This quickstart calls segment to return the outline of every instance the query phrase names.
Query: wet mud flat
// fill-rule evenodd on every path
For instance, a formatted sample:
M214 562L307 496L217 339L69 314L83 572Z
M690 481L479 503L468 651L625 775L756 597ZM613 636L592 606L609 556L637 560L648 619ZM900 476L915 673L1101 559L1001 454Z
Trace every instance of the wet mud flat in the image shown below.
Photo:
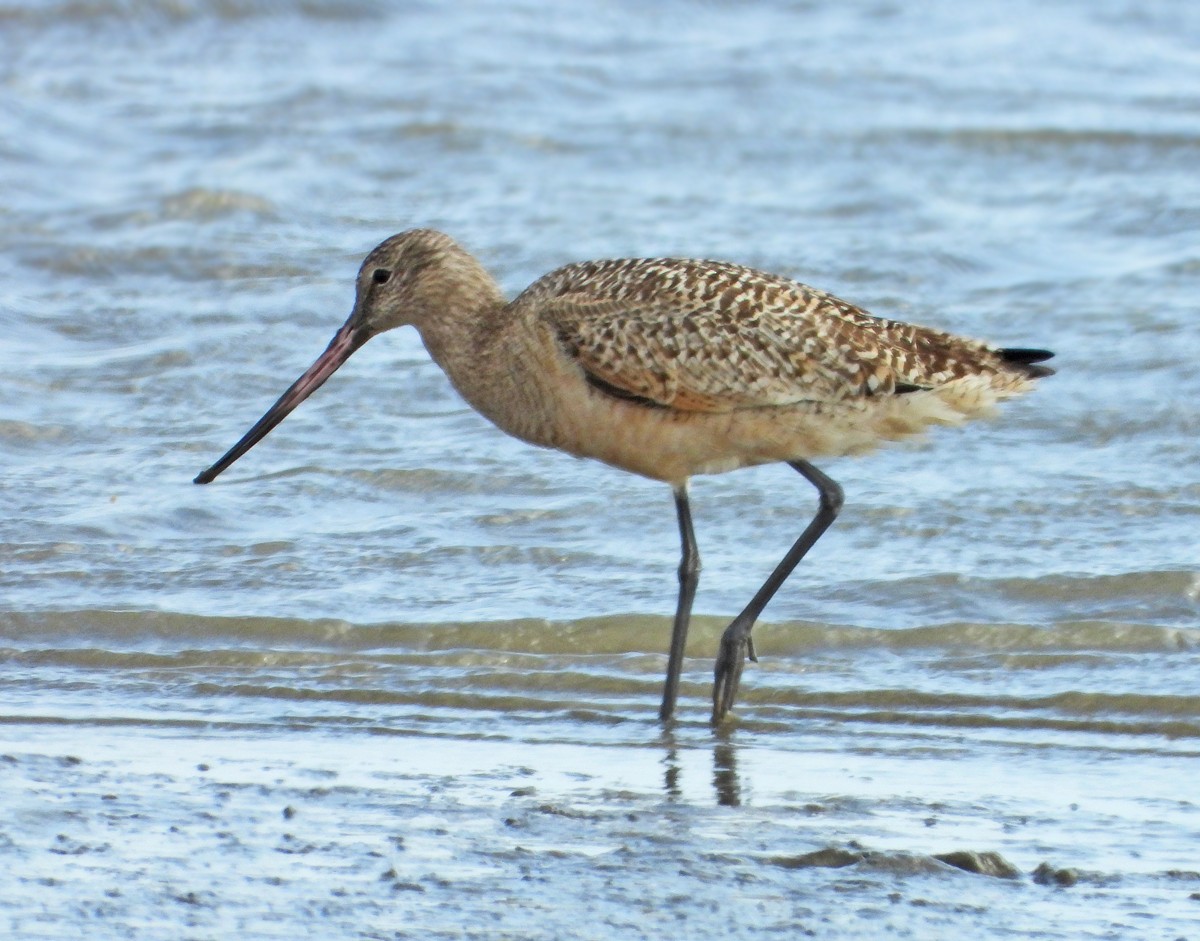
M766 740L687 729L658 740L647 722L647 746L491 739L218 729L153 730L117 724L89 729L11 724L0 736L0 786L6 798L0 830L0 933L13 938L299 937L358 938L760 937L778 933L826 938L876 936L1073 938L1194 937L1200 920L1200 861L1195 860L1198 808L1147 787L1136 797L1105 786L1102 767L1068 797L1056 785L1052 760L997 743L973 751L894 740L863 741L843 754L812 739L807 754L776 749ZM1152 783L1177 760L1159 755L1147 770ZM1010 769L988 763L1007 756Z

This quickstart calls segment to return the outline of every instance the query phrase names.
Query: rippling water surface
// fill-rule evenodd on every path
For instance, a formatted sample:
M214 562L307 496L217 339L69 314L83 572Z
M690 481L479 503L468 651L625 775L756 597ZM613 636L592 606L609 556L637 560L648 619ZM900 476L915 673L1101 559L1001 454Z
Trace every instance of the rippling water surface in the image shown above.
M1200 8L1174 3L850 3L511 5L244 2L17 3L0 6L0 560L0 932L16 938L301 937L864 937L1192 937L1200 912L1194 777L1200 767L1200 482L1200 242ZM316 356L348 311L359 258L385 235L417 224L445 229L480 256L511 294L559 263L593 257L678 254L738 260L825 287L878 313L1057 353L1059 374L994 420L826 468L847 491L845 512L765 613L735 722L714 733L706 713L716 640L816 508L812 489L784 466L695 480L693 502L704 567L677 724L655 721L676 585L677 531L667 488L507 439L461 403L410 330L379 338L215 486L190 484ZM1013 869L980 875L936 858L957 851L999 854Z

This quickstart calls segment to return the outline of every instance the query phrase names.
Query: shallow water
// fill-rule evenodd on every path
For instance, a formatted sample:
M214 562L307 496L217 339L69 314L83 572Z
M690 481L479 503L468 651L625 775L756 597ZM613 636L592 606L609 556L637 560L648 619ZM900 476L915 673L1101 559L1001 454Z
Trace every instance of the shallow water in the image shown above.
M1200 763L1199 374L1200 200L1200 14L1184 4L768 4L548 5L313 3L99 3L0 6L0 789L0 932L16 937L708 937L811 932L820 937L1192 937L1200 910L1199 813L1189 781ZM704 566L677 724L655 721L679 554L667 488L508 440L462 404L409 330L381 337L213 487L190 485L315 357L348 311L359 258L385 235L414 224L444 228L478 254L511 293L559 263L593 257L678 254L725 258L797 277L888 315L1058 353L1059 374L992 421L826 468L847 490L844 514L767 610L734 723L715 734L706 723L716 638L815 510L811 488L784 466L695 480L692 493ZM957 850L1001 853L1016 878L965 873L932 857Z

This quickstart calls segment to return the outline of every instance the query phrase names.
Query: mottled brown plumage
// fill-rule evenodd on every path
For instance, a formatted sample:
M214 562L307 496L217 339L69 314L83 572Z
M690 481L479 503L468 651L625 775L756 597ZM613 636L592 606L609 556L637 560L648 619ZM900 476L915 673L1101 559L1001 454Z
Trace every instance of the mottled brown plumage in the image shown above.
M1016 391L1028 377L1010 367L987 345L934 330L877 318L823 291L745 267L717 262L653 258L569 265L542 278L521 295L515 305L530 305L555 328L568 353L586 370L627 391L671 407L701 411L857 401L907 385L930 388L972 375L987 375L997 390Z
M936 424L953 424L987 411L998 401L1022 392L1051 370L1035 364L1052 355L1042 350L1004 349L932 329L878 318L832 295L781 277L723 262L674 259L629 259L571 264L545 275L509 304L482 265L447 236L430 230L410 230L386 240L369 254L359 270L355 310L324 353L232 450L195 480L206 484L248 450L373 335L407 323L416 327L431 355L468 402L504 430L533 444L565 450L673 485L682 540L681 588L661 715L672 715L699 564L686 493L690 476L785 460L817 487L822 499L817 517L722 639L714 698L714 721L723 717L734 701L744 659L754 654L749 631L770 597L837 514L841 489L807 461L815 457L857 453Z

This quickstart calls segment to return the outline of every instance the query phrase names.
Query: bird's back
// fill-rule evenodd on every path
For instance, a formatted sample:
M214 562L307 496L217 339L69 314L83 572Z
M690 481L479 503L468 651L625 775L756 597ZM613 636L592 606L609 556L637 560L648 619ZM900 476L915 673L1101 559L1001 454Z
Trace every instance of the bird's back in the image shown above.
M552 327L564 348L590 376L621 391L670 407L706 411L846 402L940 388L969 379L1002 397L1026 390L1029 380L1049 371L1030 365L1041 351L1012 351L1034 356L1026 362L1006 357L1006 351L938 330L876 317L830 294L791 280L730 263L680 259L628 259L577 263L558 268L532 284L513 304L527 308Z

